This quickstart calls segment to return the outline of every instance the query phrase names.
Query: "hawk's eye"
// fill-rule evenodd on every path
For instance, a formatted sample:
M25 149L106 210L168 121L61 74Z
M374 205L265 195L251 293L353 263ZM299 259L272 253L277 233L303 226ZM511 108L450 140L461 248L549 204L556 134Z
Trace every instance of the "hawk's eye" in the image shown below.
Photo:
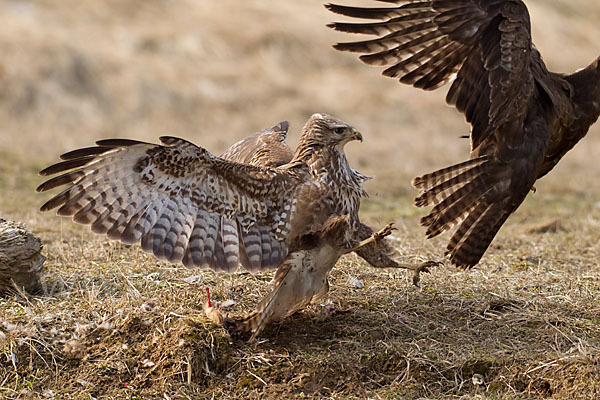
M338 135L342 135L344 133L345 129L340 127L334 129L334 133Z

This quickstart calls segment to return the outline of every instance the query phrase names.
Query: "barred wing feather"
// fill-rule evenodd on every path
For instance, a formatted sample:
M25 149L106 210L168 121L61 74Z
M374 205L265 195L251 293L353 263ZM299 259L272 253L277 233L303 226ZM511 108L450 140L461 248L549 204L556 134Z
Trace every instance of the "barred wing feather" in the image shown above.
M58 215L71 216L75 222L90 225L93 231L130 244L139 242L144 250L173 263L182 263L187 266L231 272L240 265L251 271L277 267L287 255L289 245L293 237L310 228L325 208L325 189L308 178L308 174L300 168L276 169L239 164L216 157L204 149L182 139L170 137L161 137L162 145L120 139L100 140L96 146L72 151L60 157L64 160L41 171L41 175L61 174L44 182L36 189L40 192L67 185L64 190L50 199L41 208L42 212L57 208Z

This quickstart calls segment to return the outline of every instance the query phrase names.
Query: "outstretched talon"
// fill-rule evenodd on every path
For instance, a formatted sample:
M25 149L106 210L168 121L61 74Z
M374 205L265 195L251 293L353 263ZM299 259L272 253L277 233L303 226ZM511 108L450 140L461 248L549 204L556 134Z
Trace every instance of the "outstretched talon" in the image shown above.
M395 224L391 222L384 227L379 231L373 234L373 237L375 241L377 241L382 239L387 236L389 236L392 232L393 231L398 229L392 226Z
M362 241L352 248L348 250L349 252L357 250L369 244L373 243L377 244L377 242L390 235L393 231L397 229L393 227L394 223L392 221L379 231L374 233L368 238Z
M431 261L431 260L416 266L415 267L410 269L414 269L413 280L413 285L417 286L418 288L418 284L420 281L420 274L421 272L430 273L429 268L438 266L443 265L443 263L438 261Z

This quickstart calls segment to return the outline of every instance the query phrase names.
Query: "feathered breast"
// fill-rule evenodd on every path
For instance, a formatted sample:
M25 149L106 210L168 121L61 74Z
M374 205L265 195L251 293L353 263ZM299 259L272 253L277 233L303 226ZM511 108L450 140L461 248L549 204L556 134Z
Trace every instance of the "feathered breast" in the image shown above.
M322 151L315 153L309 165L312 175L329 187L331 191L336 213L340 215L350 214L351 218L351 225L358 223L358 212L361 197L368 197L367 192L362 188L361 183L371 178L356 171L349 165L345 155L336 149L329 148L328 151Z

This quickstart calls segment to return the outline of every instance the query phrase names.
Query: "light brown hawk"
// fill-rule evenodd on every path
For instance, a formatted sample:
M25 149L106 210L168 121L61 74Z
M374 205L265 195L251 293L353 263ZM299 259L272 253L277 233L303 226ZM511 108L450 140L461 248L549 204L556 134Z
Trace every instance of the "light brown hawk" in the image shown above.
M41 175L59 175L41 184L37 190L42 191L66 185L65 189L41 206L42 211L58 208L58 215L72 216L74 221L91 225L92 230L129 244L141 243L143 249L162 259L187 266L231 272L240 266L252 272L278 267L277 276L282 285L293 284L293 290L280 290L260 305L269 312L261 313L261 320L255 324L248 319L240 323L256 334L274 317L281 317L305 306L316 293L322 293L327 282L326 276L341 254L352 250L360 243L358 212L361 197L367 194L361 186L366 177L349 166L343 151L345 143L363 138L352 126L326 114L314 114L307 122L293 158L284 164L275 161L275 150L269 160L253 155L246 157L243 148L249 146L259 150L267 134L280 135L288 129L286 123L256 134L237 144L238 150L225 151L224 156L244 158L245 164L214 156L206 150L182 139L162 136L160 145L124 139L100 140L96 146L72 151L62 155L63 161L40 171ZM372 242L390 231L372 235ZM273 164L269 168L251 163ZM324 270L317 278L314 269Z
M270 166L277 167L291 162L294 154L285 141L289 125L288 121L284 121L274 126L255 133L236 143L222 153L220 157L231 161L259 166ZM437 263L429 262L417 265L413 264L402 264L391 258L396 252L389 241L380 236L378 241L366 243L353 250L373 267L380 268L401 268L414 270L413 282L416 286L419 281L419 272L425 272L428 267ZM361 222L355 234L357 240L364 241L372 237L375 233L374 229ZM353 172L361 183L371 178L354 171Z
M373 8L351 7L330 4L325 7L336 13L351 17L373 20L359 23L334 23L329 26L339 31L374 35L373 39L334 45L337 50L364 53L359 58L368 65L387 66L383 74L424 90L433 90L452 80L446 101L462 112L471 124L471 154L469 160L414 179L412 184L422 192L414 201L417 206L435 206L421 221L429 238L459 225L446 248L451 260L458 267L469 268L477 264L500 228L510 214L518 208L536 181L550 171L567 152L584 136L600 114L600 67L598 58L587 67L569 75L549 72L531 39L530 18L525 4L519 0L379 0L395 6Z
M212 315L212 319L234 330L253 333L252 340L270 320L280 320L304 308L309 304L325 296L329 290L328 274L341 256L353 251L375 268L404 268L414 271L413 284L418 285L420 272L427 272L428 268L439 263L431 261L420 264L398 263L393 257L396 249L384 238L392 232L391 224L376 233L368 225L361 223L353 234L350 247L347 242L346 233L349 228L349 216L336 216L329 217L317 235L308 235L304 237L304 247L288 258L277 271L273 283L273 290L263 298L254 311L241 318L222 317L218 308L209 307L208 313ZM257 132L233 145L219 156L230 161L241 162L259 166L280 166L293 161L293 152L285 142L289 123L284 121L273 127ZM361 183L369 178L353 170ZM301 283L309 280L322 283L308 285Z

